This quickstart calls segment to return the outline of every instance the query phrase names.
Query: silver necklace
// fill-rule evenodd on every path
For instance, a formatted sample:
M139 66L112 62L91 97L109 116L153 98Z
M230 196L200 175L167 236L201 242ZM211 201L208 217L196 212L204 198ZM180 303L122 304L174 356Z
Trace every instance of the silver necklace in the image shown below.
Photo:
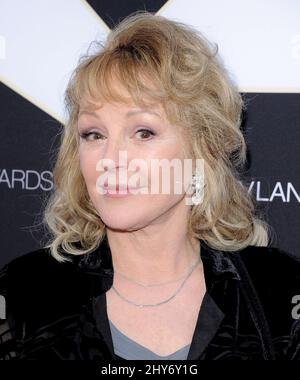
M176 282L180 280L186 276L189 272L190 270L186 271L188 272L184 274L183 275L176 279L165 282L154 284L150 284L146 285L138 282L131 279L125 275L115 270L113 271L129 281L145 288L155 287L160 286L166 285L171 283ZM192 265L196 265L198 262L198 261L194 264ZM193 269L193 266L192 267Z
M119 292L112 284L112 288L118 296L126 302L136 306L140 308L147 307L153 307L158 306L162 304L164 304L168 302L176 296L182 288L187 280L191 275L194 270L201 261L201 258L199 258L196 263L194 263L187 275L186 277L179 287L172 296L165 300L155 304L138 304L134 302L129 300L119 293Z

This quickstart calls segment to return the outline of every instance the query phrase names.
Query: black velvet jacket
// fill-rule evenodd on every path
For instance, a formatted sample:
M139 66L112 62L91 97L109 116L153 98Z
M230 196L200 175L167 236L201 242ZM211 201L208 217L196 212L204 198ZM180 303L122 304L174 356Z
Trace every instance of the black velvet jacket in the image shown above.
M0 273L0 295L4 295L6 302L6 319L0 320L0 359L37 359L122 360L114 352L106 309L105 293L113 284L113 270L111 253L106 237L96 251L83 256L68 256L72 258L72 263L60 263L51 256L49 250L44 248L26 254L12 261L3 267ZM230 359L245 360L270 360L274 359L293 360L300 360L300 319L296 311L297 305L292 302L292 298L300 293L300 261L294 256L277 248L249 246L237 252L218 251L207 246L201 239L201 253L207 290L206 304L210 300L209 314L201 307L187 360L226 360Z

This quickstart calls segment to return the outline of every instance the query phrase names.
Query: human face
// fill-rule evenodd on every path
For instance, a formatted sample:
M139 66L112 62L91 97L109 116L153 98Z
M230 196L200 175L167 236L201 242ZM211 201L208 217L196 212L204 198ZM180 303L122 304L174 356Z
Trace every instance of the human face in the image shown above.
M183 167L184 152L182 146L182 138L179 132L178 126L170 124L163 108L160 104L144 110L133 104L107 102L101 104L96 110L87 111L82 107L78 119L78 132L80 136L79 155L81 171L85 181L90 198L101 219L108 228L129 231L141 229L164 218L173 207L188 207L184 201L185 192L181 181L181 193L174 192L174 179L175 171L171 168L168 186L171 190L167 193L162 193L162 178L165 174L160 166L159 174L151 172L151 165L154 159L159 160L164 159L170 162L175 159L181 162ZM125 184L123 180L119 180L118 175L127 175L127 194L120 195L100 194L99 189L99 176L105 173L114 176L116 184ZM109 159L115 166L114 170L107 166L109 171L105 172L104 167L99 171L97 167L99 160ZM133 170L129 170L129 165L132 159L142 159L143 164L138 166ZM127 156L127 163L119 163L119 151L125 152ZM151 193L151 186L154 182L159 184L159 191L154 194ZM129 182L136 173L140 176L141 181ZM134 195L131 190L132 187L139 187ZM181 180L185 181L181 170L182 176ZM108 185L107 179L104 185Z

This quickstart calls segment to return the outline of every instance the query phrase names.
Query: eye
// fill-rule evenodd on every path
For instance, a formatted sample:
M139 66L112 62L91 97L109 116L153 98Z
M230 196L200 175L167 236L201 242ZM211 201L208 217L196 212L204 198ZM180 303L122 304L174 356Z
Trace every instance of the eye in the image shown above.
M84 132L80 134L80 137L84 140L88 141L92 141L100 139L103 137L104 137L101 133L97 132Z
M142 139L147 139L150 137L155 135L156 134L152 131L148 129L141 129L136 132L137 133L141 133ZM146 138L145 137L146 135Z

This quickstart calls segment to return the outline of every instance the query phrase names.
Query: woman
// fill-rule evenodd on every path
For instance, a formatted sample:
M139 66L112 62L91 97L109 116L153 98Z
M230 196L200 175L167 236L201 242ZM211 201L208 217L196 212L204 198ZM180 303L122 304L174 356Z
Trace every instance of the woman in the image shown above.
M87 57L78 65L67 88L66 97L69 119L64 129L54 172L55 190L45 209L45 222L52 234L46 246L16 259L2 268L0 293L5 297L7 314L2 323L2 340L0 354L3 359L180 359L188 360L231 359L300 359L299 324L292 299L300 290L300 265L296 257L270 246L268 226L258 215L255 203L238 171L245 162L246 148L240 125L244 103L210 43L192 27L145 12L138 12L124 19L109 35L105 45L95 54ZM158 172L152 172L152 165L159 160L165 160ZM164 179L169 187L167 192L161 191ZM148 191L156 183L160 191ZM182 163L191 163L190 172Z

